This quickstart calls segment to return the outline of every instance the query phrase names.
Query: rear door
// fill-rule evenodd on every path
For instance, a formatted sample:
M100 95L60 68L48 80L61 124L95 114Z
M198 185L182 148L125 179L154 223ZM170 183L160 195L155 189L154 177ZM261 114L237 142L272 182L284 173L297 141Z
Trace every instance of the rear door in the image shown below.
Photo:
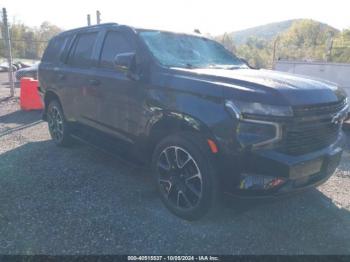
M98 118L97 109L99 101L99 97L98 86L92 81L94 73L94 69L96 62L95 55L96 49L96 45L99 33L98 31L88 31L77 34L66 61L66 68L59 75L62 81L70 91L68 95L71 95L72 105L71 103L72 118L80 122L94 127L96 119Z
M39 66L39 77L40 85L43 90L52 90L60 96L63 107L69 112L70 110L69 106L71 105L71 96L65 96L68 90L63 87L65 86L59 76L63 67L65 66L62 61L65 53L68 50L72 40L72 35L60 35L55 37L50 41ZM66 98L68 99L61 99Z
M124 72L119 71L114 68L114 59L117 54L128 52L135 52L136 48L136 44L131 39L127 32L115 29L106 31L100 54L98 69L95 71L94 80L99 86L99 99L100 99L98 111L99 112L98 121L100 128L109 133L115 135L124 140L131 142L133 141L129 138L128 125L130 116L129 105L129 98L131 94L135 89L136 82L129 79Z

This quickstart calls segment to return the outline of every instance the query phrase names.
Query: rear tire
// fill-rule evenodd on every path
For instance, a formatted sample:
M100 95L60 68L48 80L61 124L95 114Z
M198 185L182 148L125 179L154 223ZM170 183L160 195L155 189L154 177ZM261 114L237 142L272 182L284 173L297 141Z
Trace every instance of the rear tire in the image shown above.
M59 146L70 146L72 141L72 139L70 135L70 130L69 125L65 119L64 116L62 108L60 104L57 100L53 100L49 103L47 111L47 118L49 130L51 137L55 143Z
M159 143L154 152L152 162L153 172L155 175L156 186L162 201L169 210L177 216L190 221L199 219L206 215L209 211L215 212L220 205L219 201L220 191L219 180L211 161L210 154L205 142L195 135L184 134L174 135L165 138Z

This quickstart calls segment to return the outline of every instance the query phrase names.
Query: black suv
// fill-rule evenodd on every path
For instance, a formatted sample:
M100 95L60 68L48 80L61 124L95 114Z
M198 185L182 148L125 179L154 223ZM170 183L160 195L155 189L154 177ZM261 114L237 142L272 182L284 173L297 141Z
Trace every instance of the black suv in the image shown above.
M50 41L39 67L40 90L45 104L44 119L48 121L49 131L54 141L59 145L69 145L73 137L108 147L152 165L154 176L162 201L174 214L189 220L198 219L218 205L220 197L224 191L237 196L252 197L275 196L321 184L329 178L338 166L342 151L341 144L342 139L341 126L349 107L344 91L334 84L273 71L252 69L218 43L200 35L141 29L112 23L75 29L61 33Z

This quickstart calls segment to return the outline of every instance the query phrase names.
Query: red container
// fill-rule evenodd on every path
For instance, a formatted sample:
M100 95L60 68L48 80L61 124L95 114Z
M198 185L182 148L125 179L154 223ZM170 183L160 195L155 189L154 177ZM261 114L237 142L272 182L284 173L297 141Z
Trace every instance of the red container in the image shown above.
M38 92L38 80L35 80L31 78L22 78L20 82L20 105L22 110L27 110L25 111L32 110L38 110L43 109L43 104L41 100L40 96Z

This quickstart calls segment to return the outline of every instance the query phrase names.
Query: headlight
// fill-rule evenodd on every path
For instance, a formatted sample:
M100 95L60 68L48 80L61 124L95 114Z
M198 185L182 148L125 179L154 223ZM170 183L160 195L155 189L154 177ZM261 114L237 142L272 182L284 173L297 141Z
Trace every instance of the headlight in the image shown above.
M246 115L278 116L292 116L293 114L291 107L287 106L277 106L258 103L251 103L235 101L226 101L225 105L227 109L233 117L239 120L236 131L237 137L240 142L243 146L248 146L259 147L273 144L281 140L282 136L282 129L280 124L273 122L267 121L257 120L246 118Z
M255 147L259 147L273 144L279 141L282 137L282 133L281 126L276 123L263 121L247 120L243 120L239 122L237 130L237 135L238 139L243 146L247 146L251 145Z
M265 104L260 103L250 102L235 101L235 102L228 100L225 104L226 107L230 112L232 114L238 119L242 117L242 114L260 115L267 116L293 116L293 112L291 107L289 106L281 106Z

